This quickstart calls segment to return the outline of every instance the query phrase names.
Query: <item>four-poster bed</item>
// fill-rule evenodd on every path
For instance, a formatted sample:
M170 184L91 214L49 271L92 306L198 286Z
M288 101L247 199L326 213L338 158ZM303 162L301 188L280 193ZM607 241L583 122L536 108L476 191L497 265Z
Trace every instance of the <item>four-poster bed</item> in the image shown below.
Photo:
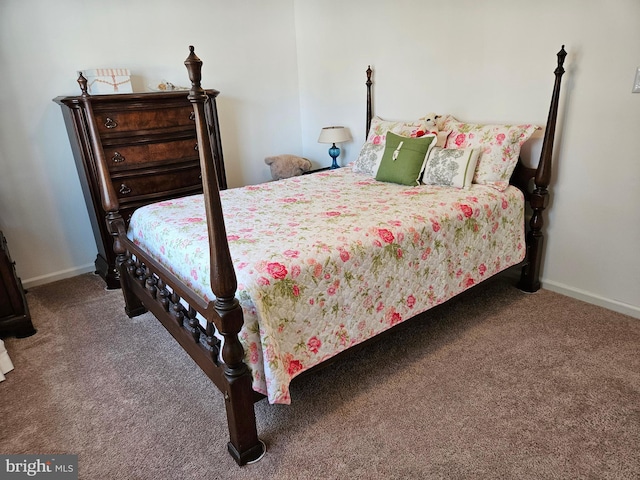
M540 161L535 169L519 162L510 178L512 186L496 189L479 184L468 190L422 185L411 187L378 181L345 168L267 184L220 191L217 176L223 166L212 155L210 131L219 127L204 112L209 98L201 86L201 63L190 46L190 55L185 62L192 85L188 98L194 109L204 194L148 205L135 212L128 227L121 214L87 91L83 91L102 202L117 261L128 316L134 316L151 311L224 394L230 438L227 449L240 466L263 456L266 447L258 438L253 403L267 396L270 402L289 403L288 383L296 376L442 302L512 265L523 265L519 288L532 293L540 288L539 276L542 259L542 214L547 205L555 127L565 55L564 48L558 53L558 65ZM371 70L367 71L367 135L372 122ZM334 210L316 207L329 193L338 198ZM525 243L524 201L528 202L532 212Z

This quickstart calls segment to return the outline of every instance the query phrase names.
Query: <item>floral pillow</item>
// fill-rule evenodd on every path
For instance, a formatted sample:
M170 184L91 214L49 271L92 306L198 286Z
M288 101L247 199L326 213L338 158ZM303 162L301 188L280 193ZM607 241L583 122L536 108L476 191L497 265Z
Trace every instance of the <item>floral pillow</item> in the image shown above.
M480 152L473 182L479 184L488 185L503 192L507 187L511 176L516 166L522 145L539 127L532 125L492 125L472 124L450 121L447 126L453 131L447 139L446 148L478 148Z
M420 137L426 134L429 129L425 118L413 121L390 121L384 120L376 116L372 118L368 137L366 141L375 144L384 144L386 137L386 133L390 131L400 136L413 138Z
M457 188L467 188L471 185L474 175L479 154L479 150L471 148L463 149L448 149L435 146L429 153L422 181L423 184L430 185L434 185L449 186Z
M436 121L436 124L439 130L444 131L451 131L453 123L461 123L456 118L448 114L440 116Z
M376 116L372 119L368 137L352 167L353 171L366 174L371 176L375 176L383 156L386 137L387 132L391 132L401 136L415 138L424 136L428 129L427 122L423 119L412 121L388 121Z

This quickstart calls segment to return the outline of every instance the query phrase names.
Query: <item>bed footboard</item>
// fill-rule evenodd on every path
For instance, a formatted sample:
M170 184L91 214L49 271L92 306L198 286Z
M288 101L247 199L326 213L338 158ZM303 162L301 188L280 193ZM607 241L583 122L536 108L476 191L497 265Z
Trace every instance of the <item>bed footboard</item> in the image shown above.
M204 105L209 98L201 86L201 62L190 46L190 54L185 62L192 85L188 98L194 108L210 248L211 287L216 299L208 303L196 296L178 279L128 239L125 222L119 211L119 202L110 178L103 148L85 85L82 96L87 112L88 128L96 160L101 200L105 211L108 230L113 237L113 244L127 314L132 317L150 310L216 385L224 396L229 434L228 450L236 462L241 465L255 461L265 453L265 444L258 438L253 404L262 397L253 391L251 374L244 360L244 351L238 336L243 323L242 310L235 296L237 282L228 247L221 205L215 162L212 154ZM201 326L196 316L197 311L206 321L206 327ZM214 334L216 330L225 339L221 343Z
M156 317L224 395L230 439L227 446L231 455L240 466L257 460L265 453L265 445L258 439L255 419L254 402L264 397L253 391L251 374L243 359L243 350L237 335L242 325L242 317L232 310L222 310L219 305L204 302L201 298L194 296L182 282L128 239L121 239L125 252L117 258L122 260L118 265L123 288L128 288L130 294ZM202 326L197 317L198 313L207 320L206 326ZM215 334L216 330L224 337L224 346Z

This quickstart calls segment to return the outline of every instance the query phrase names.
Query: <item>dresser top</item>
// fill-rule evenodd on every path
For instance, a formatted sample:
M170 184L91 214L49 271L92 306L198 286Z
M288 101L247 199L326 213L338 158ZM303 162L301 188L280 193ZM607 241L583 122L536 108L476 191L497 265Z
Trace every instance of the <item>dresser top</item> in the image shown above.
M183 98L186 100L190 90L178 90L179 91L133 93L119 94L87 95L93 104L108 103L151 103L167 101L175 101ZM65 105L69 107L79 105L83 98L80 94L76 96L59 96L54 98L53 101L61 105ZM215 98L220 92L214 89L205 89L206 93L211 97Z

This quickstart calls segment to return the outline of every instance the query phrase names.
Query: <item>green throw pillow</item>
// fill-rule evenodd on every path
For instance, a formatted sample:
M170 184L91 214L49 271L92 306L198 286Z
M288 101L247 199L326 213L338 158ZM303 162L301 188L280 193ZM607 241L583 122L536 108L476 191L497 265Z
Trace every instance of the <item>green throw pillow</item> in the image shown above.
M384 153L375 178L379 181L395 183L406 185L419 185L420 177L424 169L426 155L433 141L434 143L436 136L432 135L417 138L409 137L403 137L387 131Z

